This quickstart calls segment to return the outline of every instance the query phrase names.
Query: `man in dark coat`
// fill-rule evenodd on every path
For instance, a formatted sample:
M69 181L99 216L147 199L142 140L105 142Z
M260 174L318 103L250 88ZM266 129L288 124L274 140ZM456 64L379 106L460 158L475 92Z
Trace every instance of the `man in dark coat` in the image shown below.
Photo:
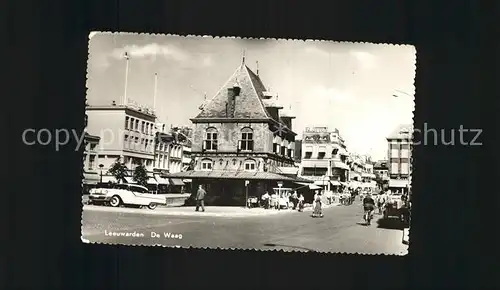
M205 211L204 204L204 199L206 195L206 191L203 189L202 185L199 185L199 188L196 195L196 207L195 211L199 211L199 210L200 205L203 212Z

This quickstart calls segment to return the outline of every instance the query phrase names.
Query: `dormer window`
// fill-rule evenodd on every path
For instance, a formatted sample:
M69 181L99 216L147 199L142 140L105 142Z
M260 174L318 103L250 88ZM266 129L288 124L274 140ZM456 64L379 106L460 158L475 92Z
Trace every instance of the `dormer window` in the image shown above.
M254 160L246 160L244 164L244 170L247 171L255 171L257 170L256 163Z
M218 134L216 129L214 128L208 128L205 135L205 139L203 143L203 149L207 151L217 151L218 143Z
M239 148L237 149L244 151L253 151L254 149L253 134L253 130L250 128L243 128L241 132L241 139L239 142Z
M204 159L203 161L202 159L201 166L201 170L204 171L210 171L214 168L212 167L213 163L212 160L208 159Z

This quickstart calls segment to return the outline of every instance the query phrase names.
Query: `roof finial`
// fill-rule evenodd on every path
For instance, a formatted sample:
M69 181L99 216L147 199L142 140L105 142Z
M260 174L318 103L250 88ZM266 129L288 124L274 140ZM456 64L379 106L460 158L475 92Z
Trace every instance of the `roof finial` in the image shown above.
M243 49L242 54L242 65L245 65L245 55L246 51L247 50Z
M257 77L259 74L259 63L260 62L256 61L256 71Z

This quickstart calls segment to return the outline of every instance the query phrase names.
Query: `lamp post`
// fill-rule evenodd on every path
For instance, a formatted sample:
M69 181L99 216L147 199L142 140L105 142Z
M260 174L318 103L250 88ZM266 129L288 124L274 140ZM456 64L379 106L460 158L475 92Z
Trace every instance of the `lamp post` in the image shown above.
M102 183L102 170L104 166L103 164L99 164L100 172L100 183Z

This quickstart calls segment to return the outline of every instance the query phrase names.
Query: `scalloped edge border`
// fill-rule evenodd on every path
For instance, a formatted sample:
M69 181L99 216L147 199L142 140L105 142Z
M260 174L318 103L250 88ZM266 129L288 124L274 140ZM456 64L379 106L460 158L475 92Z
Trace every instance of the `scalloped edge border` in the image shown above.
M414 91L413 98L412 125L414 128L415 124L416 97L417 92L415 81L418 71L417 61L418 59L418 52L414 44L398 44L379 42L381 43L360 41L348 41L320 39L308 39L286 38L225 36L215 35L178 34L164 33L130 32L94 31L90 31L88 37L87 57L86 80L86 95L84 105L87 101L87 94L89 90L88 83L89 78L90 46L92 38L97 34L124 35L143 35L169 37L213 38L214 39L233 39L256 40L291 41L316 42L368 44L373 45L402 46L409 46L414 48L414 60L412 65L415 72L412 86ZM99 242L93 242L83 236L84 225L83 197L80 198L81 212L81 223L80 240L85 244L112 246L116 246L135 247L139 246L151 248L155 248L159 247L164 248L189 249L208 251L226 251L259 252L294 253L306 253L323 254L343 256L351 255L368 256L390 256L401 257L408 256L411 252L411 211L410 214L410 225L408 229L408 243L406 244L407 250L406 254L381 253L371 254L356 252L352 253L348 252L333 252L288 250L257 249L209 247L175 246L171 245L155 244L151 245L145 244L126 244ZM414 173L416 169L414 166L414 157L411 158L412 179L409 185L412 187L414 180ZM84 167L83 156L82 152L81 193L83 192ZM411 146L411 156L413 156L414 146ZM402 232L402 243L404 238L404 229Z

